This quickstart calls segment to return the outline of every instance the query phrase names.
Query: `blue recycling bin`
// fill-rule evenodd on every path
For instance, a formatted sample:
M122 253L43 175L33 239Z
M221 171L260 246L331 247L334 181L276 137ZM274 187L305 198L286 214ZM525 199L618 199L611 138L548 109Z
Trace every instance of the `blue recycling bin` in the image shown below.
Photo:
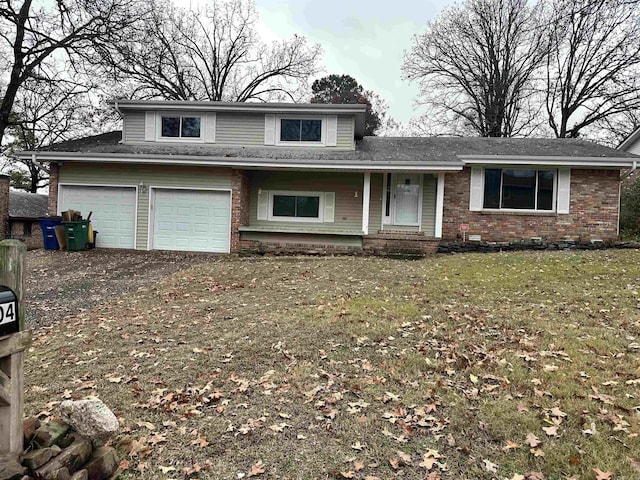
M48 217L46 218L41 218L39 221L43 236L43 241L44 249L49 250L59 250L59 246L55 232L55 227L62 224L61 217Z

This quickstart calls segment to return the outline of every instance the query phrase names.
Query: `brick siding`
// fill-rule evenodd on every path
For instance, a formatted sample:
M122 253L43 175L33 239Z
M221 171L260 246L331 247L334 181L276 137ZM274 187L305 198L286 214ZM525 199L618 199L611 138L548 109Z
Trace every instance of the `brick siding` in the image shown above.
M43 248L43 237L39 222L37 221L28 221L31 225L31 235L24 235L24 229L25 221L12 221L10 224L10 230L8 234L9 238L20 240L26 244L28 250Z
M532 237L541 237L545 241L555 241L567 238L586 241L593 239L612 240L617 238L619 206L619 190L620 174L619 170L586 169L572 169L570 187L570 214L542 213L529 214L516 212L469 212L470 168L465 168L462 172L445 174L443 225L443 240L454 240L460 237L460 224L469 224L469 235L480 234L483 241L496 241L500 242L526 240Z
M49 184L48 207L48 214L51 216L56 216L58 207L58 195L59 175L60 165L56 162L50 162Z
M239 227L249 225L249 210L250 186L247 172L242 170L233 169L231 184L232 189L231 222L231 239L230 252L235 253L240 251L241 247Z

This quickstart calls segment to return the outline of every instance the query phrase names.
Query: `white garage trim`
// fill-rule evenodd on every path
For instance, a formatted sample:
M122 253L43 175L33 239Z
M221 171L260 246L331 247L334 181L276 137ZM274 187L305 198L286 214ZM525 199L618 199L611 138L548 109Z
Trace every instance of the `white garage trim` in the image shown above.
M228 248L226 253L230 253L231 245L232 224L233 206L233 194L232 189L220 188L192 187L186 187L182 186L178 187L166 186L149 186L148 190L149 194L148 209L148 221L147 250L153 250L153 239L155 215L153 210L155 199L153 192L155 190L173 190L196 191L221 192L229 193L229 229Z
M57 193L57 215L62 216L62 187L66 186L85 187L100 187L123 188L135 188L135 196L134 227L134 242L133 249L137 249L138 218L139 190L139 186L136 184L133 185L129 184L98 184L72 183L67 182L63 183L59 183Z

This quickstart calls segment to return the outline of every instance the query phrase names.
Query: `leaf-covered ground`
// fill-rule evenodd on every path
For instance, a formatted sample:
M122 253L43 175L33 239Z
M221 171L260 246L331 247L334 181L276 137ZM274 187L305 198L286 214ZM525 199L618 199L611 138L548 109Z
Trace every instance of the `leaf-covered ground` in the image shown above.
M362 479L411 478L585 479L640 478L640 251L527 253L437 256L414 262L374 258L234 258L198 265L130 295L37 331L26 369L27 413L47 418L62 399L98 395L118 414L123 428L115 441L123 455L121 478L276 478L287 479L350 478Z

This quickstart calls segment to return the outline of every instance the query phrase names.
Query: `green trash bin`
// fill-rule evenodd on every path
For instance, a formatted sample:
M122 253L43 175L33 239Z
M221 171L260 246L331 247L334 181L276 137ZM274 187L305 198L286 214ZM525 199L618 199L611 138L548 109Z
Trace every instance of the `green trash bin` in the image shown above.
M67 251L80 251L88 249L88 228L90 221L88 220L81 220L83 221L62 222L64 227L67 244Z

